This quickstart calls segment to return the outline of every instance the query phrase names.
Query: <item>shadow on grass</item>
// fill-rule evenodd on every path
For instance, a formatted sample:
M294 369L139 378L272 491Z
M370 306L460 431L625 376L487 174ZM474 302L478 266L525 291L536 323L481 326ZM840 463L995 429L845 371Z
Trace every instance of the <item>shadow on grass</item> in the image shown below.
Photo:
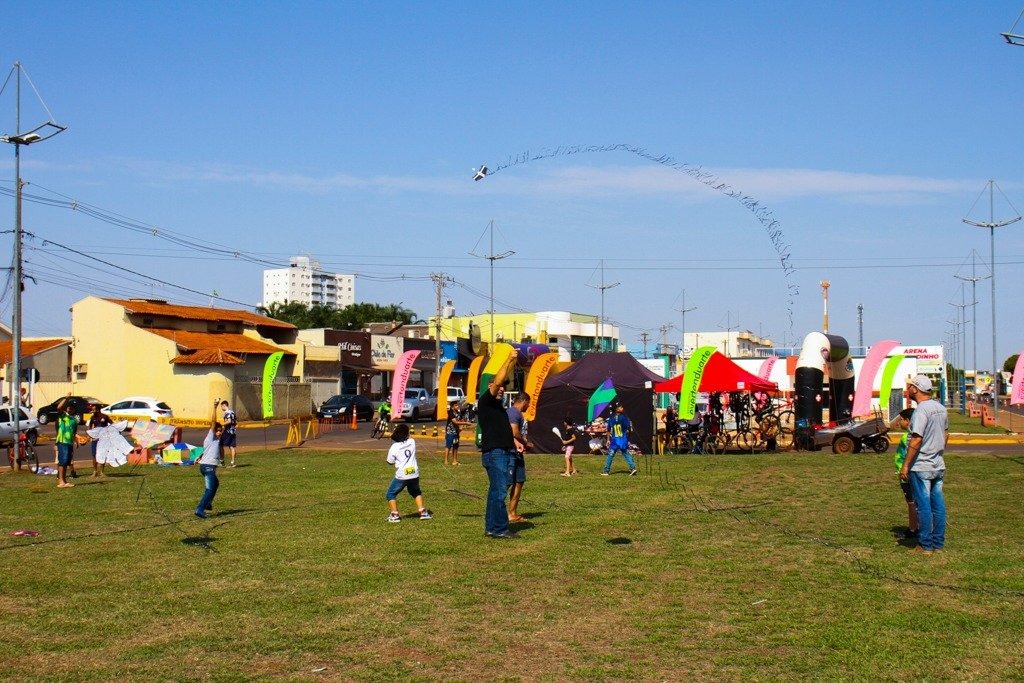
M898 545L909 548L915 548L918 544L918 536L909 534L909 528L904 526L893 526L890 530L896 540Z
M613 545L628 545L632 543L631 539L624 537L615 537L607 540L606 543Z

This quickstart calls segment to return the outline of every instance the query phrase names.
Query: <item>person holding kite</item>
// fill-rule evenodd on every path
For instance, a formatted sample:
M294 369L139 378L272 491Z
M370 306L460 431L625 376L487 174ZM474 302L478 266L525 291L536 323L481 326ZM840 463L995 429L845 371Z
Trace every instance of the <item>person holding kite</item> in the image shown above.
M631 423L629 419L624 413L624 406L619 402L615 407L615 415L608 420L609 440L609 450L602 473L603 476L609 476L615 452L621 452L630 468L629 477L638 473L634 462L628 451L628 434L631 428Z
M512 470L516 449L512 427L502 401L505 382L516 360L513 353L498 370L479 397L477 404L482 464L487 473L489 483L485 510L485 536L497 539L517 539L519 535L510 530L505 498L512 480Z
M222 433L222 426L217 420L217 415L220 399L214 401L211 419L210 428L204 442L202 455L198 461L200 473L204 478L205 485L204 492L194 513L196 517L205 519L208 511L213 509L212 503L219 487L219 481L217 475L217 468L221 461L221 451L220 440Z

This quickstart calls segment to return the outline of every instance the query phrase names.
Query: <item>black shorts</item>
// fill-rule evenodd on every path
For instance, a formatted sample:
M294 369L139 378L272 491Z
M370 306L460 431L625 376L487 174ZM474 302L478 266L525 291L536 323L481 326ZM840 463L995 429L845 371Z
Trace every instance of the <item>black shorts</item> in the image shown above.
M905 497L906 502L915 502L912 494L912 488L909 482L900 480L900 485Z
M224 431L220 438L220 444L222 448L227 447L236 447L237 436L235 432Z

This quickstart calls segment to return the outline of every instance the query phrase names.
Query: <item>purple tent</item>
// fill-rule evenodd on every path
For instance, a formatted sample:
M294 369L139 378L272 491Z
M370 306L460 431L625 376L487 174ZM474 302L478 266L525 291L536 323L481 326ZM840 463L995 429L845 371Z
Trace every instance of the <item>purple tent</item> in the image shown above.
M579 424L586 422L588 401L597 387L610 377L617 393L616 400L624 406L626 414L632 422L633 432L629 438L645 453L653 453L654 423L654 384L665 379L648 370L627 353L595 353L588 354L565 371L549 377L544 383L538 401L536 417L529 425L529 438L534 443L536 453L560 453L562 443L552 432L552 427L561 427L566 415ZM576 450L584 454L587 447L578 443Z

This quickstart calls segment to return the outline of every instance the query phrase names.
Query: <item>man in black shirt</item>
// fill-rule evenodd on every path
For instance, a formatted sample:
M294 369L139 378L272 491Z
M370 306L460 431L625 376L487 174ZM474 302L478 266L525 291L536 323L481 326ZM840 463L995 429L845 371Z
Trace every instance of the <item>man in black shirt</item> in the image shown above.
M504 539L516 538L517 534L509 530L509 522L505 500L512 475L512 468L516 451L512 428L502 401L505 381L515 362L515 354L494 376L492 381L478 399L477 414L481 435L482 464L487 473L489 482L485 516L485 535L493 538Z

